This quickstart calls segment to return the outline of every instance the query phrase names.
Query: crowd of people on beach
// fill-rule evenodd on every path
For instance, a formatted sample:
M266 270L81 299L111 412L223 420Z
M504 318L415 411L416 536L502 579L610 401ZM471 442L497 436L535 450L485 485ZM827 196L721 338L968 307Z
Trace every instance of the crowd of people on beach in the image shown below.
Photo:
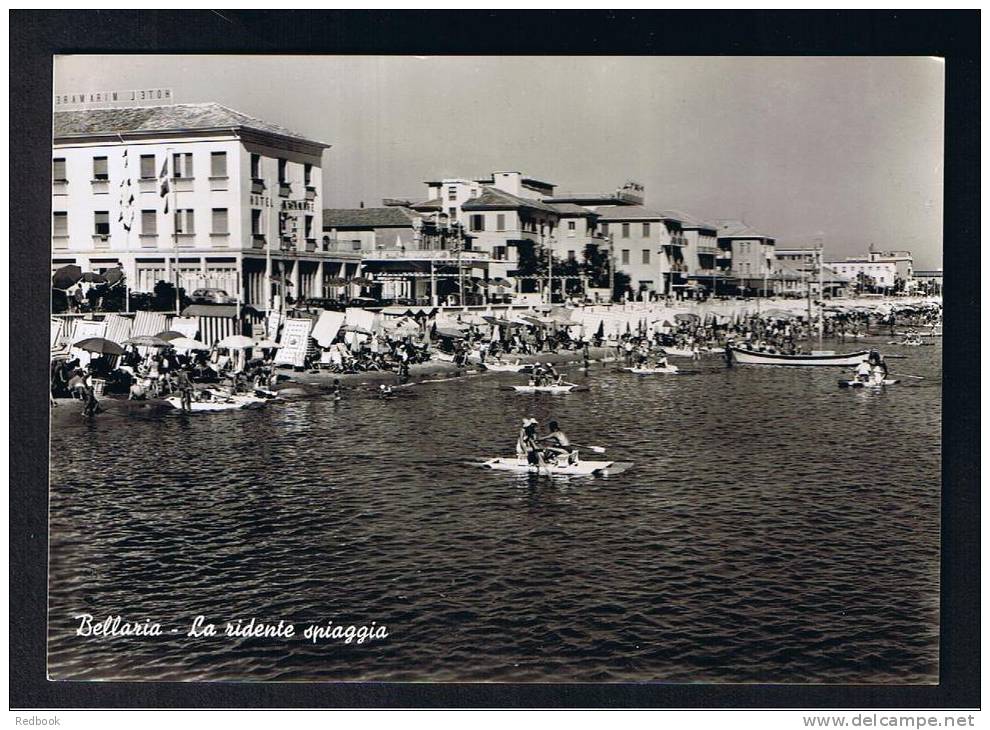
M641 321L637 328L627 324L623 333L600 326L592 333L573 323L540 322L534 317L513 322L483 323L477 317L469 324L448 318L441 327L435 319L401 332L343 330L328 348L311 347L301 370L343 374L380 371L394 373L401 383L409 378L411 365L441 360L462 367L567 351L580 353L587 367L592 347L615 348L616 356L628 366L666 368L669 351L698 360L708 353L722 352L727 345L771 353L794 354L811 347L819 324L800 313L772 310L726 317L691 314L675 315L676 321ZM51 398L71 397L83 402L86 415L98 413L101 394L116 394L134 400L179 397L184 405L191 400L256 392L272 392L280 376L274 349L257 347L240 351L217 348L184 351L170 346L144 347L129 345L121 355L93 355L85 366L77 358L53 360L51 374ZM932 329L941 322L941 307L934 304L909 310L837 309L821 320L822 336L841 339L869 334L894 334L898 327ZM542 361L533 367L533 385L552 385L561 379L551 363Z

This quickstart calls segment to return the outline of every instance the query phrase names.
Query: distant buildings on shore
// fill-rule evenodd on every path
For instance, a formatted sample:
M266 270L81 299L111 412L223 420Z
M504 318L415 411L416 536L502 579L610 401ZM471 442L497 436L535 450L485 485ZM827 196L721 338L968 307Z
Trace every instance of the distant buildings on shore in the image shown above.
M56 111L54 118L52 185L52 269L72 263L96 273L120 267L132 291L150 291L162 280L186 289L219 288L243 302L265 309L275 294L305 299L349 298L362 294L381 300L437 304L446 302L547 301L573 296L608 300L612 289L627 299L688 298L712 295L804 295L817 284L815 249L782 248L773 237L737 220L708 220L683 211L647 206L644 187L631 181L610 192L560 193L555 184L515 171L497 171L475 178L429 179L422 197L384 199L381 206L344 209L322 207L322 154L331 146L214 103ZM867 257L828 262L821 273L827 295L850 290L911 291L921 278L908 251L870 252ZM926 286L941 286L941 273L925 272Z

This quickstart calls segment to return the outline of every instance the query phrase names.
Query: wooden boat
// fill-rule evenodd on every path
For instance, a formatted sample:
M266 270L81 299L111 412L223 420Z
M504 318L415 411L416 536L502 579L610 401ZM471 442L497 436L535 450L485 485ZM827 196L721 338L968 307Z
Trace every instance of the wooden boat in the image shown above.
M617 462L609 461L579 461L575 464L564 463L548 464L543 467L529 464L527 458L509 457L498 457L484 462L482 466L495 470L509 471L519 473L537 473L553 475L578 476L592 476L606 473Z
M559 385L553 385L539 386L533 385L515 386L511 386L516 392L527 393L548 393L555 394L568 393L579 386L576 384L561 384Z
M211 391L213 397L209 400L193 400L190 405L191 412L214 412L236 410L251 408L258 408L264 405L270 398L263 397L247 394L228 395ZM164 400L178 410L182 410L181 398L177 396L170 396Z
M895 379L886 379L881 382L865 382L854 380L839 380L838 384L840 388L881 388L899 383L899 380Z
M677 366L669 365L664 368L652 367L623 367L621 370L641 375L658 374L676 374L680 371Z
M492 372L509 372L516 373L533 368L531 364L527 364L517 363L513 364L505 363L489 362L491 363L483 363L484 370L485 369Z
M869 352L865 350L851 353L832 353L826 354L820 353L788 355L780 353L767 353L730 346L729 350L734 360L740 364L791 366L827 366L854 367L868 358Z

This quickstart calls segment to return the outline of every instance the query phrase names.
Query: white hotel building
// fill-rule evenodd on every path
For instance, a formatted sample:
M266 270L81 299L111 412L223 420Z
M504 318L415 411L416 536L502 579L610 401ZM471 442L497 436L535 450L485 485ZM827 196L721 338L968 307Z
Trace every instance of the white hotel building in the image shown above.
M340 250L322 232L322 154L330 146L214 103L56 111L54 117L52 209L52 268L76 263L85 271L103 271L120 266L132 291L151 291L159 280L178 282L188 293L198 288L219 288L259 308L266 306L266 280L286 278L289 296L318 298L329 295L328 278L353 278L360 266L360 252ZM159 177L167 161L168 194L162 197Z

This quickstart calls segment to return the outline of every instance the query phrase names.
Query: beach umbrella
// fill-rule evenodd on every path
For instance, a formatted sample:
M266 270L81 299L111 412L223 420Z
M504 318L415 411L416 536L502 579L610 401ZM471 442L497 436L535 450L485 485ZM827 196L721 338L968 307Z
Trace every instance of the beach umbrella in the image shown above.
M332 277L326 281L327 286L336 287L345 286L348 284L348 280L341 277Z
M120 355L124 355L124 349L118 344L104 338L96 337L91 338L87 338L75 343L73 347L95 354Z
M105 283L108 281L104 275L94 272L86 272L82 274L82 275L80 280L87 283Z
M364 287L365 286L369 286L373 284L373 281L367 278L363 277L357 277L352 279L351 279L349 283L355 285Z
M210 347L204 343L195 339L183 336L180 336L171 340L169 344L177 350L186 351L194 350L205 351L210 350Z
M689 322L700 321L699 315L692 313L679 313L674 315L675 322Z
M463 339L465 335L459 330L448 327L436 327L436 334L441 337L456 339Z
M129 338L123 342L123 344L144 347L164 347L171 346L169 342L156 336L146 335L140 335Z
M278 343L266 338L254 342L253 346L257 348L264 349L276 349L280 347Z
M52 284L53 288L62 290L67 289L79 282L82 277L82 269L78 266L73 264L64 266L58 269L53 273Z
M241 335L229 335L219 341L216 345L218 348L229 349L247 349L255 346L254 342L251 338Z
M124 279L124 271L119 267L108 270L104 275L106 282L112 286L120 282Z
M173 330L166 330L155 335L155 337L166 342L170 342L178 338L185 337L183 333Z

